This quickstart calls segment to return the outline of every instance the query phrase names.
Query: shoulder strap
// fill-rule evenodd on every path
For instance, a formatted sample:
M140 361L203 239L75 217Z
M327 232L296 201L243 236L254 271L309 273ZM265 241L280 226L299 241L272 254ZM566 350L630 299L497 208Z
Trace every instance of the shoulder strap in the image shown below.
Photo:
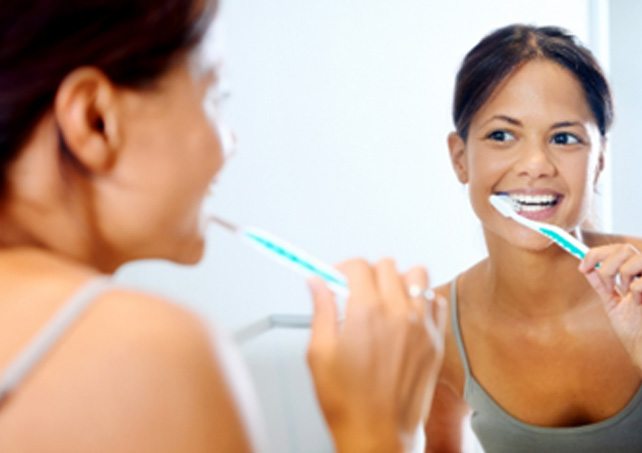
M54 316L45 326L31 341L12 363L8 366L0 377L0 405L19 384L25 377L40 361L43 357L57 342L70 326L83 312L86 307L99 295L111 285L110 279L106 277L93 278L82 286L73 296Z
M457 277L451 283L450 301L451 307L450 307L452 327L455 338L464 369L466 382L468 382L471 375L467 356L462 336L459 320L457 297L458 297L457 284Z

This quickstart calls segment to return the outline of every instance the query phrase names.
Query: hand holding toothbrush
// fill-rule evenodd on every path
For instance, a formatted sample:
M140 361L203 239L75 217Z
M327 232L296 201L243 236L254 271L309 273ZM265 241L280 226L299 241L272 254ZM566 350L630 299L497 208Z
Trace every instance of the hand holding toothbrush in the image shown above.
M320 405L334 438L337 451L353 452L366 451L410 451L413 439L430 406L444 351L445 311L444 303L424 298L424 290L429 287L428 276L423 268L415 268L404 276L400 276L391 260L383 260L373 267L361 260L353 260L338 267L347 278L350 294L347 303L344 322L340 323L333 293L318 279L311 282L315 308L308 359Z
M642 254L637 248L630 244L616 244L591 248L580 264L579 269L584 275L603 301L608 316L618 336L625 347L635 365L642 371L642 277Z

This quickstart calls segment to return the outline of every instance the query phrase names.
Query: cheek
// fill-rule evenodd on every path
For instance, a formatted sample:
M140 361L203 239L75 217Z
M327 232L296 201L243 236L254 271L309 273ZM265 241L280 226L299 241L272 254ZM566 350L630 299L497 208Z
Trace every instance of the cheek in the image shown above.
M198 182L208 185L211 181L222 168L224 161L221 139L219 132L217 128L199 106L193 113L189 127L189 136L184 138L189 141L187 147L189 150L191 171L193 176L199 175Z
M510 168L512 164L510 157L506 153L502 153L480 147L472 147L468 150L467 161L469 183L477 187L494 186Z
M477 151L471 150L468 159L469 194L474 207L481 202L487 205L487 199L490 194L500 189L506 189L499 186L505 174L510 170L511 164L510 160L503 156L497 156L490 152L485 153Z
M594 176L594 168L587 159L569 159L564 165L559 167L560 175L567 187L568 194L570 197L568 208L573 211L572 217L577 219L578 222L587 216L590 211L593 202L594 188L593 182Z
M597 159L591 154L579 152L570 156L563 156L566 158L560 160L558 167L559 174L567 186L572 195L578 198L590 197L594 189L594 181L597 168Z

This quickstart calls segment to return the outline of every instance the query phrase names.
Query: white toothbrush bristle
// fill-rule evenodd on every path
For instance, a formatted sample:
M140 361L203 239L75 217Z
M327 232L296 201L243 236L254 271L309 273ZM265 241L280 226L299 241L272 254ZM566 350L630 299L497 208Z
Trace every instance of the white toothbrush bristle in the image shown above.
M514 202L510 197L506 196L493 194L489 198L490 203L503 215L507 217L513 217L517 212L517 207Z

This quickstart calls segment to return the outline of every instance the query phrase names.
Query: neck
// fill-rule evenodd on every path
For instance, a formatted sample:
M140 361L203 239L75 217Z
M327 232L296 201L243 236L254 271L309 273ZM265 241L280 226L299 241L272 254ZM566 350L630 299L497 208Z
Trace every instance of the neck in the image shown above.
M488 286L489 301L497 308L519 315L531 318L557 316L585 304L587 295L592 291L584 276L577 269L580 261L554 244L539 250L530 250L517 247L490 232L485 232L489 256L481 269L484 274L484 280Z
M0 214L0 252L14 251L29 251L52 255L67 260L72 260L78 264L83 265L104 273L113 273L123 262L112 260L108 248L99 248L92 241L86 240L86 235L72 224L65 224L66 228L61 228L55 223L47 222L48 219L42 219L38 222L34 222L38 227L27 228L15 222Z

